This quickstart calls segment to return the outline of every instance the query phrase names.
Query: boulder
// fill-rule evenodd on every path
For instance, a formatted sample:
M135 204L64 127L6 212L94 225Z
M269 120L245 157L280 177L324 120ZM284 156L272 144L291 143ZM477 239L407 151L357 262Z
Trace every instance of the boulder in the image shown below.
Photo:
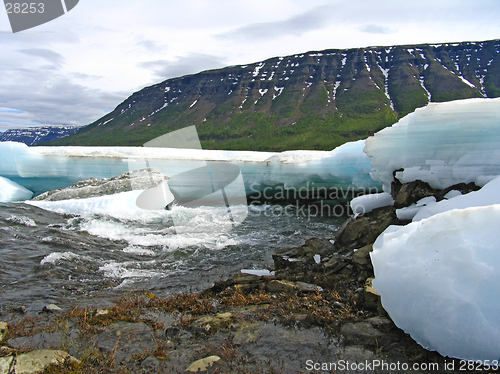
M396 222L397 218L395 208L390 206L375 209L371 212L354 220L349 221L347 225L336 233L335 247L340 251L345 250L350 250L360 248L373 243L378 236L390 225Z

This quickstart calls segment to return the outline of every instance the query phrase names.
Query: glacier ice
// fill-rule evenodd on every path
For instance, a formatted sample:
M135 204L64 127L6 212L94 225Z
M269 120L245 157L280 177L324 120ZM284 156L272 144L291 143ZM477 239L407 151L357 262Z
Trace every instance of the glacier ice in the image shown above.
M474 182L481 187L500 174L500 105L500 98L490 99L476 98L440 103L432 103L406 116L394 125L380 131L366 140L365 152L371 157L372 178L383 183L385 191L389 192L394 170L397 177L403 183L419 179L429 183L433 188L443 189L456 184Z
M22 201L32 198L33 192L6 178L0 176L0 202L11 202Z
M205 166L207 162L226 162L234 164L240 168L247 195L262 191L270 186L288 189L308 189L325 187L330 188L377 191L382 189L382 185L371 178L369 172L371 168L370 160L363 151L364 140L346 144L331 151L292 151L279 153L267 152L206 150L139 147L29 147L21 143L8 142L0 143L0 175L5 177L39 194L48 190L67 187L79 181L91 178L111 178L129 171L151 167L165 175L171 177L190 170Z
M447 200L443 200L439 202L435 202L422 206L413 218L413 221L418 221L443 212L455 209L462 209L470 207L487 206L489 205L500 204L500 177L498 177L484 185L479 191L467 193L469 194L455 196Z
M380 207L389 206L394 204L394 200L391 195L391 194L387 192L375 194L368 194L356 197L350 201L350 205L352 210L354 214L363 214L371 212L372 210Z
M500 343L500 320L498 316L498 301L500 297L500 273L497 268L500 260L498 223L500 219L500 205L450 210L402 227L392 225L376 239L371 255L375 276L372 284L381 296L382 304L398 327L410 334L418 343L428 349L437 351L444 356L470 360L498 360Z

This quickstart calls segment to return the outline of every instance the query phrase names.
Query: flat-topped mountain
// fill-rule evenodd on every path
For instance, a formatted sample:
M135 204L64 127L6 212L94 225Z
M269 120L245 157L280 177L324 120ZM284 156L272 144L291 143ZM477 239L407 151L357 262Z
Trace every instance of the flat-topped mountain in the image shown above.
M141 145L163 134L191 125L196 125L204 149L261 150L318 149L329 150L346 142L366 137L383 128L396 122L399 118L428 103L476 97L500 97L500 40L493 41L358 48L342 50L334 49L274 58L246 65L232 66L167 80L136 92L108 114L71 136L51 143L55 145Z
M29 145L36 145L36 144L53 140L62 138L75 133L82 127L69 125L60 125L58 126L34 126L23 128L13 129L9 129L2 133L0 133L0 142L11 141L20 142Z

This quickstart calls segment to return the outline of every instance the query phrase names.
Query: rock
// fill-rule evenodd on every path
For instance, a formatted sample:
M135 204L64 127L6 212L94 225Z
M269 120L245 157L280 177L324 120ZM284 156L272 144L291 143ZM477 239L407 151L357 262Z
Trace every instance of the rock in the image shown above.
M104 316L109 314L110 312L110 310L106 309L97 309L96 312L96 317L100 316Z
M196 361L191 364L186 370L187 373L212 374L215 373L222 366L221 357L213 355Z
M346 361L355 362L359 363L362 362L364 363L368 361L372 361L375 357L374 353L372 351L368 350L361 346L348 346L343 349L342 355L341 353L341 358Z
M43 307L42 311L48 313L59 313L63 311L61 308L54 304L50 304Z
M327 239L323 239L314 238L306 240L305 244L299 247L279 249L273 256L275 270L285 270L289 269L306 270L314 269L317 264L315 256L323 257L327 254L333 252L335 246Z
M59 350L52 350L44 349L42 350L33 351L28 353L18 354L15 359L15 363L13 364L14 356L0 358L0 373L32 374L39 373L45 370L50 364L61 364L69 360L76 363L80 361L71 356L66 352ZM11 365L13 365L14 370L11 372Z
M362 345L368 347L376 347L380 342L380 340L384 339L384 334L371 325L369 322L361 321L363 322L346 323L342 326L340 331L344 338L344 342L347 344L358 345Z
M14 358L13 356L9 356L7 357L0 357L0 373L3 374L8 374L12 373L13 362Z
M0 322L0 341L4 341L6 337L8 330L8 326L6 322Z
M354 252L352 256L352 262L356 264L359 268L365 269L372 268L370 254L373 250L373 248L372 244L368 244Z
M364 293L365 307L369 309L373 309L375 310L380 308L381 306L381 302L380 295L375 289L372 285L372 280L375 278L368 278L365 284Z
M340 256L336 255L338 256L334 256L324 264L324 268L330 272L332 273L336 273L350 263L350 259L343 257L345 256Z
M298 291L299 289L297 285L294 282L286 280L271 280L267 285L267 290L271 293L281 293L292 294Z
M156 186L164 180L169 178L153 169L143 169L127 172L117 177L99 179L93 178L78 182L71 186L63 189L48 191L33 198L33 200L38 200L55 201L71 199L77 199L102 196L114 194L127 191L148 189Z
M402 185L394 198L394 207L397 208L407 207L423 198L436 195L436 191L429 186L429 184L420 180L416 180Z
M313 284L297 281L299 282L295 282L296 287L297 287L299 292L320 292L322 289L317 286Z
M350 250L363 247L374 242L377 237L391 224L397 221L397 218L395 208L390 206L375 209L371 212L355 220L348 223L343 230L338 231L335 243L335 248L340 251Z
M228 327L233 319L233 314L228 312L229 313L224 313L218 314L214 316L209 315L200 317L193 322L192 327L194 332L211 333L215 332Z
M94 334L91 339L89 344L93 345L102 352L106 354L115 354L115 361L120 362L126 360L131 360L134 355L142 353L149 350L151 351L157 348L157 342L155 337L149 326L142 322L137 323L120 321L112 324L108 326L101 332Z
M153 356L149 356L144 360L142 361L141 366L142 368L150 371L153 370L156 372L158 372L158 370L161 364L159 359L157 357Z
M443 190L437 192L435 196L438 201L442 200L450 191L454 190L458 191L463 195L467 194L471 192L477 191L481 189L482 188L478 186L473 182L471 182L467 184L463 183L456 184L449 187Z
M24 314L25 314L27 310L25 306L20 306L13 309L13 311L17 313Z

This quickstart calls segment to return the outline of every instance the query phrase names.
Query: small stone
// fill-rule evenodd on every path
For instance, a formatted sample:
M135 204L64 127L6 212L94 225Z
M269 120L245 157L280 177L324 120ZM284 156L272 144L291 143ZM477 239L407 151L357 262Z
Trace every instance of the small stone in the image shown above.
M96 316L104 316L110 313L111 312L107 309L97 309L96 312Z
M191 364L186 370L187 373L212 374L219 371L218 370L221 366L221 357L213 355L196 361Z
M160 360L154 356L149 356L141 363L141 367L145 369L158 369L160 365Z
M333 307L340 309L341 309L345 308L345 304L342 303L338 301L335 301L332 303Z
M20 306L13 309L13 311L17 313L24 314L26 313L27 309L25 306Z
M0 341L4 341L8 331L8 324L5 322L0 322Z
M302 282L298 281L300 282L295 282L295 284L300 292L318 292L319 290L318 286L317 286L313 284Z
M165 332L166 337L171 338L175 338L179 336L181 332L181 330L180 328L176 326L172 326L172 327L167 328Z
M48 313L57 313L62 312L62 309L56 305L54 304L50 304L43 307L42 311Z
M285 280L273 280L267 284L267 288L270 293L282 293L291 294L297 291L298 291L298 286L293 282Z
M337 272L346 266L348 262L343 258L341 257L333 257L325 263L324 264L325 270L326 268L329 272L333 272L333 273Z
M195 332L197 331L200 332L211 333L229 327L230 324L233 317L232 313L223 313L215 315L216 316L211 315L203 316L194 321L192 326Z
M373 309L378 309L380 302L380 295L375 289L372 285L372 280L375 278L368 278L366 281L364 291L365 306L368 308Z

